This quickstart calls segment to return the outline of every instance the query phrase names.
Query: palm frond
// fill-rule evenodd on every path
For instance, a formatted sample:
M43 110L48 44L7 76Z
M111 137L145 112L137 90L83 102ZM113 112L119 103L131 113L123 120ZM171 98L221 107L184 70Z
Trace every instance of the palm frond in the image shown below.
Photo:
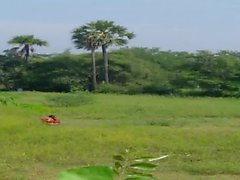
M26 44L35 45L42 46L46 46L48 45L47 41L44 41L40 39L34 38L34 36L32 35L19 35L21 36L17 36L13 37L10 41L7 42L10 44L17 44L22 45Z

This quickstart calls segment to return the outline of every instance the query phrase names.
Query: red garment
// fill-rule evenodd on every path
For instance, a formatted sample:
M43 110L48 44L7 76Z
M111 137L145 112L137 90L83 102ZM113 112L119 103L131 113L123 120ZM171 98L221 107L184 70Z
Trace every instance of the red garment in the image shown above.
M45 118L41 118L42 122L44 122L50 124L60 124L60 120L56 119L57 118L47 117L43 117Z

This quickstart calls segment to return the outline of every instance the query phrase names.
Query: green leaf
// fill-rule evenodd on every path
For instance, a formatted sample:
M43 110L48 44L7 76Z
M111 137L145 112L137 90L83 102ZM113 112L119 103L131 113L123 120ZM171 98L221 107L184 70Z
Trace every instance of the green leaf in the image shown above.
M153 159L153 157L148 156L146 157L141 157L137 159L134 159L135 162L140 162L149 161L149 159Z
M161 160L166 158L170 156L168 155L163 155L165 156L156 157L158 158L148 157L143 157L133 160L136 162L142 162L147 161L151 162Z
M119 161L124 161L126 159L121 155L115 155L114 154L113 159Z
M86 167L83 167L71 169L61 172L58 179L61 180L113 180L113 171L111 167L105 166L90 166Z
M122 168L123 167L120 162L115 162L114 169L113 168L114 172L114 173L119 174L119 170L120 172Z
M123 167L121 163L117 162L115 162L115 166L114 167L118 169Z
M150 162L161 160L166 158L170 156L169 155L165 155L160 157L149 159Z
M128 177L137 177L135 176L140 177L140 176L143 177L153 178L153 175L149 173L141 172L130 172L132 173L128 173L127 176Z
M146 170L153 170L157 165L150 163L140 162L142 163L136 163L131 165L130 167L131 167L135 169Z

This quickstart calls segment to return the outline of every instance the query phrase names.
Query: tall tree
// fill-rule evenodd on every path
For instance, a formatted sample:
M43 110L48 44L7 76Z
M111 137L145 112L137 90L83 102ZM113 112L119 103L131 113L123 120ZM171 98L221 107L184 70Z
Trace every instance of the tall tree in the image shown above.
M30 54L30 50L32 53L34 50L33 46L35 45L40 46L46 46L48 45L47 41L44 41L40 39L36 38L35 39L33 35L19 35L21 36L16 36L11 39L8 43L11 44L15 44L19 45L18 48L20 55L24 57L26 61L29 61Z
M91 24L85 24L87 25L80 26L80 27L75 29L72 33L72 39L77 49L84 49L89 50L91 51L92 59L92 82L93 90L96 90L97 83L96 78L96 67L95 50L100 46L99 35Z
M108 47L113 45L120 46L125 45L127 44L129 39L131 39L135 37L135 34L132 32L128 32L127 28L119 25L116 25L113 21L97 20L99 21L89 23L89 25L93 27L96 31L98 34L98 39L100 40L104 62L105 74L105 82L108 83L109 83L109 76L108 69L109 71L108 65L109 67L107 49Z

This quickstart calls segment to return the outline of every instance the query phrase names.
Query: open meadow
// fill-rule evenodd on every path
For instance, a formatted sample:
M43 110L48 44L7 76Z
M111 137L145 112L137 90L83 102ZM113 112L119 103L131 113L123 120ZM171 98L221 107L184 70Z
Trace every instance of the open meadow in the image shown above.
M240 100L233 98L195 98L165 97L145 95L118 95L82 93L72 94L28 92L0 92L0 179L6 180L25 179L38 180L45 179L49 180L57 179L59 173L65 169L85 165L113 165L112 156L129 147L136 156L150 156L157 157L163 155L170 155L160 162L155 174L160 179L240 179ZM56 115L62 122L60 126L52 126L41 123L40 118L51 114Z

